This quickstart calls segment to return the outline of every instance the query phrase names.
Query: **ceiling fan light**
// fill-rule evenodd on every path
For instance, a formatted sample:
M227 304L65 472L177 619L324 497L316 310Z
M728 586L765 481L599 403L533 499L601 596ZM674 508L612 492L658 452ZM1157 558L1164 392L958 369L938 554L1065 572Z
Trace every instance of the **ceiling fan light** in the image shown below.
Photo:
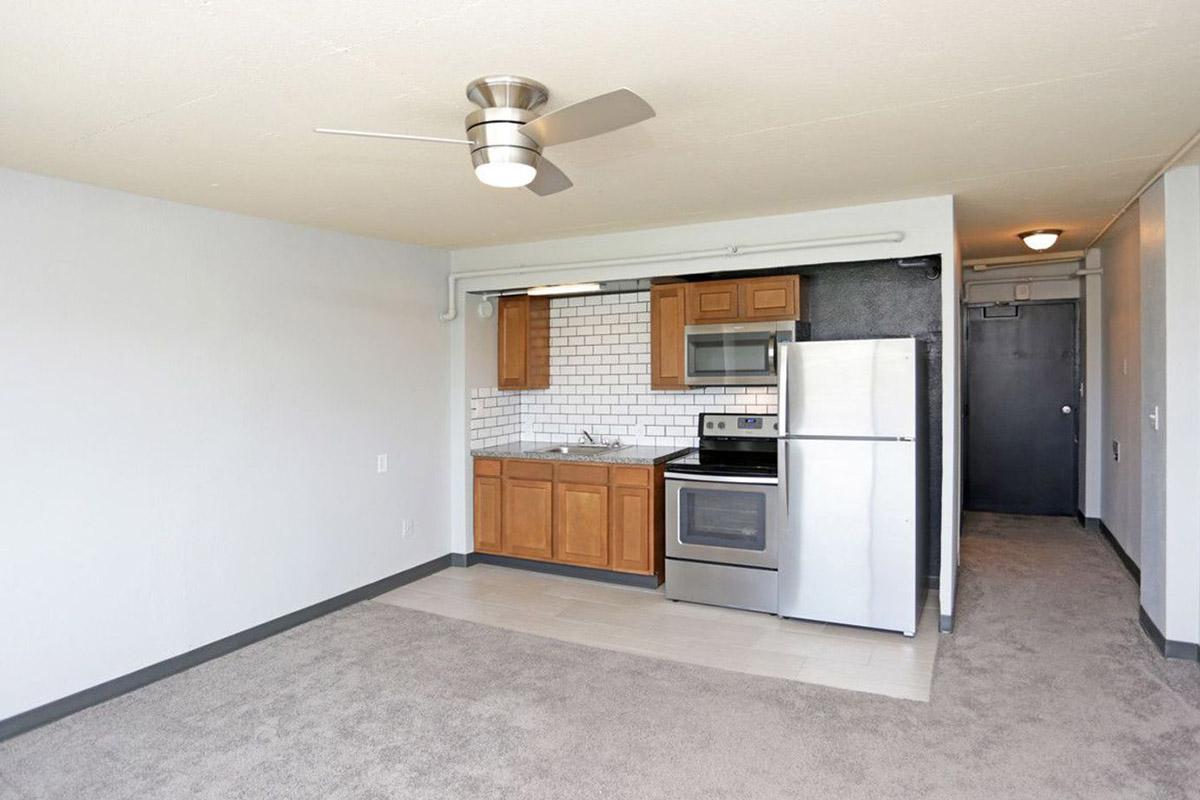
M1018 237L1031 249L1037 251L1043 251L1048 249L1054 245L1062 233L1062 229L1039 229L1018 234Z
M509 146L494 146L478 149L472 153L477 178L486 185L501 188L514 188L526 186L533 181L537 174L536 163L536 154L524 148Z

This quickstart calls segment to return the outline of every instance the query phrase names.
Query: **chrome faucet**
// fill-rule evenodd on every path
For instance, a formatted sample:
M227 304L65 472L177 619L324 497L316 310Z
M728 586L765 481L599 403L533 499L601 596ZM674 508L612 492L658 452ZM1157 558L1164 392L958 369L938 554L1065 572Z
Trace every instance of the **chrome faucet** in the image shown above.
M617 449L622 446L619 438L617 437L610 439L606 437L601 437L599 442L585 429L583 429L579 438L579 444L586 442L594 446L598 445L602 447Z

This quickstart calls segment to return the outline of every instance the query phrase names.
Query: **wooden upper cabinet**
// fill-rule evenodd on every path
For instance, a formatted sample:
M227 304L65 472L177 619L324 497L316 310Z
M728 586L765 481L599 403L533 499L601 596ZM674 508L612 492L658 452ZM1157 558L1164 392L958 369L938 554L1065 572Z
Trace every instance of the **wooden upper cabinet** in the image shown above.
M802 284L798 275L785 275L748 279L739 282L739 307L741 320L801 320L807 317L807 304L802 294Z
M549 388L549 374L549 297L508 296L498 298L497 330L498 352L498 388L508 390L537 389Z
M686 324L697 324L735 322L739 320L739 281L729 280L727 281L707 281L687 284L686 317Z
M688 388L685 382L684 345L684 328L686 316L687 284L680 283L651 286L650 303L651 388L675 390Z

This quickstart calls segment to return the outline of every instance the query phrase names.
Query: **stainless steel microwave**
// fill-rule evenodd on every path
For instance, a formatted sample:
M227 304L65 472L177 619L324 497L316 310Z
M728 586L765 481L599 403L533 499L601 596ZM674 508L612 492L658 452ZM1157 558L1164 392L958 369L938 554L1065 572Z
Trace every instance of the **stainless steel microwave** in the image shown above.
M796 341L800 323L793 321L771 321L721 324L685 325L685 382L689 385L726 385L731 386L774 385L777 381L777 353L780 345Z

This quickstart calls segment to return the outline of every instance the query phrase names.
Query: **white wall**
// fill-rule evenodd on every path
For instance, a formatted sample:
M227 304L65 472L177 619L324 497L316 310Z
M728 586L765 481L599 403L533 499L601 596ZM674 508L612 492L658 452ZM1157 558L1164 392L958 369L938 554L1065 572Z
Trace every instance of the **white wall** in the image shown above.
M1141 570L1141 605L1162 631L1165 626L1165 572L1166 430L1152 428L1147 418L1152 406L1159 406L1161 416L1166 417L1165 400L1166 366L1165 353L1166 275L1165 242L1165 191L1161 180L1150 187L1139 200L1141 350L1140 369L1140 400L1134 424L1138 426L1141 438L1140 566Z
M953 197L944 196L827 210L461 250L451 252L451 269L458 274L489 270L492 274L461 278L458 289L460 308L466 291L500 290L571 281L632 279L723 270L728 271L939 254L942 258L943 364L944 384L943 411L942 564L940 596L943 615L952 615L956 559L948 556L958 551L960 457L959 450L959 313L961 269L955 230ZM455 338L452 368L464 394L460 420L454 425L455 497L470 499L467 376L477 364L495 360L495 341L475 341L466 331L475 324L470 309L464 309L453 324L460 329ZM738 245L770 244L820 238L892 232L904 233L902 242L828 246L696 259L663 260L650 264L595 266L579 269L551 266L562 263L668 254ZM472 550L470 520L464 516L455 520L451 547L459 553ZM513 268L539 264L552 265L516 276L501 274Z
M1166 437L1165 468L1165 601L1166 617L1163 632L1168 640L1200 644L1200 316L1195 312L1200 306L1200 165L1173 169L1162 178L1165 198L1165 386L1160 411L1162 418L1159 432ZM1157 399L1150 397L1146 401L1152 411Z
M1112 227L1093 252L1098 252L1103 273L1102 294L1102 346L1103 372L1101 408L1103 436L1101 443L1103 458L1100 517L1127 555L1137 563L1141 562L1141 369L1140 206L1136 203ZM1112 453L1113 441L1120 444L1120 461L1115 460Z
M1200 414L1196 414L1200 387L1200 230L1200 166L1173 168L1152 185L1101 241L1098 259L1104 273L1104 418L1106 439L1122 441L1121 463L1106 458L1103 476L1103 519L1123 548L1141 567L1141 607L1169 641L1200 644Z
M451 330L437 320L449 256L436 251L265 221L0 169L0 621L5 643L0 665L0 718L7 717L442 555L448 551L448 361ZM376 475L376 453L390 453L390 472ZM415 521L413 536L401 539L401 519Z
M1105 448L1104 423L1104 358L1103 280L1100 250L1088 252L1084 265L1087 274L1082 278L1083 368L1084 395L1082 399L1083 430L1080 442L1080 498L1079 509L1087 519L1096 520L1102 516L1103 472L1108 454Z

